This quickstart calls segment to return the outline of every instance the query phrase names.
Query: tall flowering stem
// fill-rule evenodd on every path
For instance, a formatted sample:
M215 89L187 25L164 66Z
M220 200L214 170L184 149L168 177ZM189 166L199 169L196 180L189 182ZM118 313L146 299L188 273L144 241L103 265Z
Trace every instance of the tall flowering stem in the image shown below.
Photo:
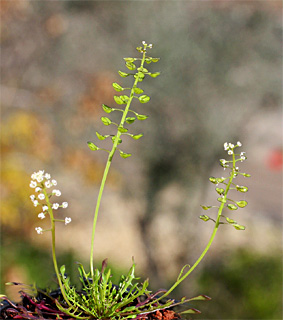
M47 212L50 218L51 228L47 230L43 230L40 226L35 228L35 229L39 235L46 231L51 231L52 247L52 255L53 263L59 286L61 290L63 296L66 302L71 306L66 294L61 278L57 262L55 246L56 246L55 227L55 222L65 222L65 224L71 223L71 218L66 217L65 220L55 219L54 216L53 209L56 210L60 207L65 208L68 206L68 202L63 202L61 206L57 203L52 203L50 199L53 195L60 196L61 194L60 190L54 189L51 193L47 191L50 187L57 185L57 181L51 178L50 174L46 173L44 175L44 169L34 173L31 175L32 180L29 187L35 188L35 192L40 194L30 196L31 200L35 206L42 206L42 212L37 216L41 219L45 219Z
M193 266L186 265L181 271L176 281L166 293L156 300L161 300L170 294L180 283L186 279L199 264L202 260L210 248L218 230L220 225L226 223L232 225L235 229L239 230L243 230L246 228L244 226L240 225L235 221L227 217L226 218L226 222L221 222L221 218L225 218L222 213L224 208L226 207L231 210L237 210L239 206L241 208L245 207L247 204L246 200L236 201L228 198L228 194L229 190L233 189L242 192L247 192L248 188L244 186L240 186L233 183L233 180L239 175L246 177L250 177L249 174L239 172L239 168L235 165L239 161L243 161L246 159L245 152L241 152L240 154L235 154L234 149L243 145L238 141L237 144L227 143L224 144L224 150L228 151L228 155L232 156L232 160L228 161L223 159L220 160L220 165L225 169L231 169L229 177L225 178L226 177L217 178L211 177L210 181L217 186L219 184L223 184L226 186L225 189L221 188L216 188L217 193L221 196L217 199L220 203L220 206L216 208L218 208L218 212L216 220L211 218L206 215L201 215L200 217L203 221L207 221L211 220L215 223L213 231L209 240L205 248ZM214 206L202 206L203 210L208 210ZM184 270L187 266L190 269L184 274ZM236 155L238 157L236 160Z
M122 116L119 125L117 125L117 133L112 137L113 145L111 151L108 151L109 153L105 167L99 191L95 209L92 232L90 256L90 266L91 276L94 277L94 242L97 220L102 196L112 160L118 146L121 142L121 135L126 134L131 136L135 139L139 138L143 135L132 135L127 133L127 129L124 128L125 122L130 123L136 119L134 118L130 118L134 120L128 120L127 116L129 112L135 113L140 121L147 118L147 116L143 119L135 112L129 109L133 99L136 98L142 103L148 102L150 98L146 95L138 96L134 95L143 92L143 90L137 87L138 82L141 82L145 76L145 74L149 74L150 76L155 77L159 75L159 73L151 74L144 67L145 62L150 63L153 58L145 56L147 47L152 49L152 45L147 45L143 40L143 47L138 47L137 50L142 53L142 59L132 58L125 58L126 66L131 70L137 69L133 62L136 60L141 60L140 65L135 74L129 74L119 71L120 76L125 77L130 75L134 75L134 83L132 88L123 88L115 82L113 86L116 91L122 91L126 89L130 89L130 96L114 96L114 100L119 104L125 103L126 105L124 110L111 108L103 104L103 109L108 113L114 110L122 111ZM106 125L113 123L109 118L102 117L102 122ZM93 143L89 142L89 146L91 150L99 150L100 148L96 147ZM120 155L125 158L131 155L120 151ZM101 141L103 139L107 136L102 136L97 133L97 134ZM155 62L160 59L155 59Z

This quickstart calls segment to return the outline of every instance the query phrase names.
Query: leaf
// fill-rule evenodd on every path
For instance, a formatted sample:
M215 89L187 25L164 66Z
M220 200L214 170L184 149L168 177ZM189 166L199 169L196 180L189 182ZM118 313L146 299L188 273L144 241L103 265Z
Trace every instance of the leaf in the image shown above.
M128 77L130 74L120 71L118 71L119 75L122 77Z
M101 117L101 120L103 124L107 126L111 124L113 122L107 117Z
M247 204L247 201L243 200L238 201L236 202L238 206L238 207L242 208L246 206L247 206L248 202Z
M114 110L112 108L104 104L102 104L102 106L103 110L107 113L110 113Z
M205 295L200 295L189 299L189 301L198 300L198 301L211 300L211 298Z
M198 217L200 218L200 219L206 222L206 221L211 220L209 219L211 218L206 215L202 215Z
M204 210L208 210L213 207L211 206L207 206L201 205L201 206Z
M127 117L125 121L129 124L133 123L136 119L135 117Z
M89 147L92 151L96 151L100 149L93 143L89 141L88 143L87 141L87 143Z
M237 224L232 224L235 229L238 230L245 230L245 226L244 226Z
M183 314L197 314L202 313L200 311L194 308L191 308L189 309L178 313Z
M227 204L228 209L233 210L237 210L238 208L236 205L232 204Z
M186 267L190 268L190 266L191 265L187 264L184 266L183 267L180 272L177 278L177 281L181 278L184 272L185 268L188 268Z
M118 131L122 133L125 133L129 130L121 126L119 126L118 129Z
M127 158L131 156L131 154L127 153L125 153L120 150L120 156L123 158Z
M238 191L244 193L248 191L248 187L244 186L238 186L237 184L236 189Z
M124 90L123 86L122 88L118 83L113 83L112 85L115 90L119 92Z
M147 103L150 99L150 97L146 95L143 95L138 98L141 103Z
M238 223L234 220L227 217L226 216L226 221L230 224L236 224Z
M138 120L143 121L141 120L145 120L149 117L146 115L142 115L138 114L136 115Z
M136 135L132 135L132 138L136 140L141 139L139 138L143 137L143 134L140 134Z
M160 74L160 72L157 72L155 73L148 74L153 78L155 78L159 76Z
M126 62L126 67L130 70L132 71L136 69L136 67L134 63L132 62Z
M215 189L219 195L223 195L225 191L223 188L217 188Z
M99 140L104 140L108 137L110 136L108 135L102 135L97 132L96 133L96 134Z
M121 99L121 97L114 95L114 99L116 103L122 105L120 104L125 104L125 101Z
M143 93L145 91L143 89L136 87L132 90L134 90L134 93L139 94Z

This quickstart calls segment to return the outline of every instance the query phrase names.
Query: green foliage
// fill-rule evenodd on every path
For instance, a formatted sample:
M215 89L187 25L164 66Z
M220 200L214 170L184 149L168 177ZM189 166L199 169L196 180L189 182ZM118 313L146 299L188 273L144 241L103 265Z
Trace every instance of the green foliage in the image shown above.
M267 254L258 253L245 249L241 249L236 251L232 251L224 258L210 260L201 271L198 281L198 289L205 292L213 297L214 303L212 304L203 306L203 311L207 319L238 319L264 319L269 320L282 318L282 280L282 264L280 252L273 252L272 250Z

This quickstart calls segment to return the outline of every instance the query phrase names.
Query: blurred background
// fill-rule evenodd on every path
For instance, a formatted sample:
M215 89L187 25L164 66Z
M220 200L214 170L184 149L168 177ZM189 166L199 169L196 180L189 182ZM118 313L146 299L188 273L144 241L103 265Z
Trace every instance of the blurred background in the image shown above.
M248 207L228 215L246 227L246 231L238 231L227 225L221 227L214 243L202 264L175 292L175 297L203 294L211 296L213 301L193 304L203 312L194 319L281 319L282 283L281 247L282 243L282 48L282 1L25 1L9 1L1 0L1 108L1 292L18 301L18 287L7 287L3 284L8 281L35 283L40 287L54 285L54 274L50 251L50 234L39 235L34 231L35 226L48 227L48 222L37 219L39 208L34 208L29 197L33 190L29 188L30 174L43 168L58 181L58 187L62 192L61 201L69 201L69 207L62 214L72 217L72 224L57 227L57 248L60 264L65 264L75 282L78 276L75 261L81 261L88 267L92 219L100 182L107 154L89 151L86 142L90 140L103 147L105 142L97 142L95 131L108 135L110 129L101 124L102 102L114 107L112 81L124 86L131 85L131 79L119 77L117 70L127 71L122 57L139 57L135 49L144 40L155 45L149 55L162 58L158 63L149 65L149 70L163 72L157 79L148 78L140 85L151 98L151 102L132 106L140 113L150 115L148 120L130 125L133 133L145 133L141 140L123 139L122 150L134 154L129 160L115 156L102 203L95 242L96 265L107 257L115 280L131 266L132 255L137 263L137 272L143 279L149 277L152 289L165 288L172 284L184 264L193 264L206 245L214 224L197 219L203 212L199 204L216 205L217 195L208 177L224 175L217 161L226 156L222 143L241 141L249 159L241 165L242 171L250 173L253 177L237 182L249 187L248 194L236 194L237 200L248 200Z

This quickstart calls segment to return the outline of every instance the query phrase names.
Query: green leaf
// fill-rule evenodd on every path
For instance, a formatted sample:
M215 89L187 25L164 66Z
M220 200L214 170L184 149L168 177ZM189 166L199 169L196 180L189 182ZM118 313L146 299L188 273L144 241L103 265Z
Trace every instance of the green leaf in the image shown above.
M135 117L127 117L125 121L129 124L133 123L136 119Z
M234 220L227 217L226 216L226 221L230 224L236 224L238 223Z
M120 71L118 71L118 72L121 77L125 77L124 78L129 76L130 74Z
M111 124L113 122L107 117L101 117L101 120L103 124L107 126Z
M160 75L160 72L155 72L157 73L153 73L149 74L152 78L155 78Z
M201 206L204 210L208 210L213 207L211 206L207 206L201 205Z
M127 158L131 156L132 155L128 153L124 153L124 152L120 150L119 153L120 151L120 156L123 158Z
M228 209L233 210L237 210L238 208L236 205L232 204L227 204Z
M87 141L87 143L89 147L92 151L96 151L100 149L93 143L89 141L88 143Z
M127 62L133 62L137 59L128 57L126 58L122 58Z
M178 312L181 314L197 314L201 313L199 310L192 308L189 309L184 311Z
M238 186L237 184L236 189L238 191L244 193L248 191L248 187L244 186Z
M150 99L150 97L146 95L142 95L138 98L141 103L147 103Z
M242 208L246 206L247 206L248 202L247 204L247 201L243 200L235 202L237 203L238 207Z
M129 130L121 126L119 126L118 129L118 131L122 133L125 133Z
M245 226L244 226L237 224L232 224L235 229L238 230L245 230Z
M102 106L103 110L107 113L110 113L114 110L112 108L104 104L102 104Z
M145 120L149 117L146 115L142 115L138 114L136 115L138 120L143 121L141 120Z
M219 195L223 195L225 191L223 188L217 188L215 189Z
M137 135L132 135L132 138L136 140L140 139L143 135L144 134L139 134Z
M112 85L115 90L119 92L124 90L123 86L122 88L118 83L113 83Z
M200 295L189 299L189 301L197 300L198 301L211 300L211 298L205 295Z
M121 99L121 97L114 95L114 99L117 104L125 104L124 100Z
M211 220L209 219L211 218L206 215L202 215L198 217L200 218L200 219L204 221L206 221Z
M96 134L99 140L104 140L108 137L110 136L108 135L102 135L97 132L96 133Z
M132 71L136 69L136 67L134 63L132 62L126 62L126 67L130 70Z
M134 93L139 94L143 93L145 91L143 89L139 88L135 87L137 88L132 89L134 90Z

